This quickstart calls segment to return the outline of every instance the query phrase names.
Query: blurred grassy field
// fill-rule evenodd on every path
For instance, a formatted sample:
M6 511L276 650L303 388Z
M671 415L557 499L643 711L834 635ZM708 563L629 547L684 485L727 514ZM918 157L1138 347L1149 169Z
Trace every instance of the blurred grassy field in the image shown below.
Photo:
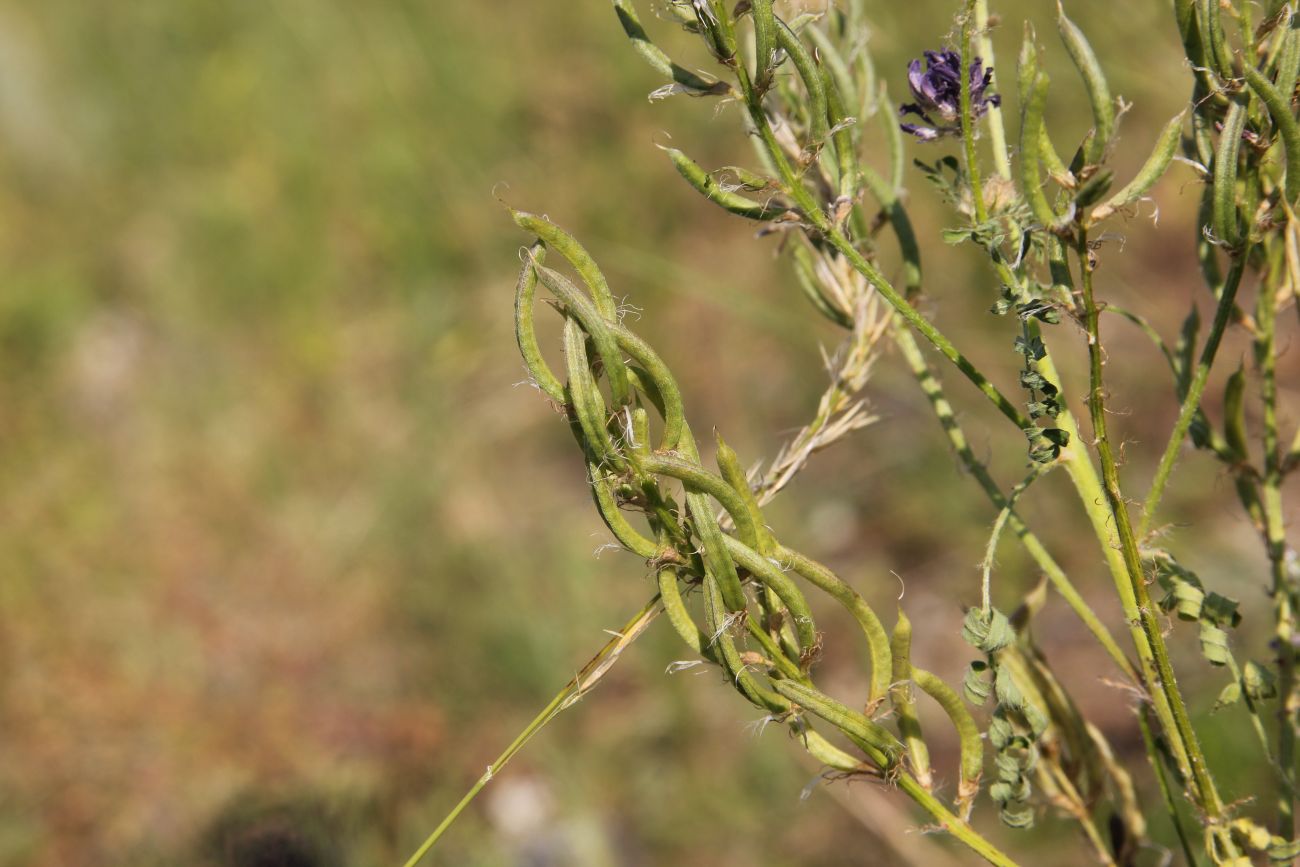
M653 145L666 134L706 165L747 156L733 111L683 99L646 103L658 80L629 50L606 3L311 2L295 0L117 4L111 11L53 0L0 5L0 523L0 659L0 863L36 867L182 863L261 865L274 844L324 865L399 863L498 751L650 592L649 575L629 556L607 552L567 430L523 380L509 329L519 235L494 197L549 214L581 237L642 316L637 326L678 371L697 430L720 429L748 462L767 457L812 410L823 381L817 346L834 342L748 225L714 213L679 182ZM655 628L585 702L548 729L451 832L435 863L487 865L804 865L946 863L900 805L863 787L799 798L815 771L778 732L747 733L752 714L712 675L662 675L681 651L667 629ZM841 568L884 612L892 608L902 576L924 663L954 677L968 656L957 635L961 604L977 597L977 563L992 514L960 475L912 386L887 358L870 393L882 421L823 459L770 512L782 535ZM1116 91L1133 103L1116 163L1122 177L1186 97L1171 24L1159 8L1073 3L1072 14L1104 44ZM1182 168L1159 191L1162 221L1125 224L1129 248L1106 259L1106 290L1171 330L1200 288L1189 260L1196 185ZM1202 574L1221 576L1257 611L1262 558L1234 504L1205 503L1205 491L1232 496L1211 465L1189 457L1178 474L1179 520L1196 522ZM1012 383L1016 356L988 309L995 289L965 251L943 249L927 262L932 310ZM1130 470L1143 483L1175 409L1154 351L1117 327L1115 389ZM1056 604L1041 631L1086 705L1130 748L1127 698L1100 684L1107 667ZM955 3L878 4L873 47L897 98L906 60L942 39ZM1039 526L1092 597L1109 599L1095 553L1060 480L1048 478L1030 501ZM1011 483L1023 452L953 383L978 447ZM848 625L827 610L828 682L851 694L862 677ZM1009 22L1031 14L1068 82L1045 2L998 4ZM1012 550L1002 556L998 590L1011 599L1036 578ZM1043 863L1078 864L1050 819L1036 835ZM913 171L914 205L924 234L947 221ZM1053 122L1073 136L1087 127L1076 92ZM1000 56L1013 58L1019 25L997 31ZM1253 793L1249 778L1228 780L1234 796ZM1061 344L1082 350L1065 325Z

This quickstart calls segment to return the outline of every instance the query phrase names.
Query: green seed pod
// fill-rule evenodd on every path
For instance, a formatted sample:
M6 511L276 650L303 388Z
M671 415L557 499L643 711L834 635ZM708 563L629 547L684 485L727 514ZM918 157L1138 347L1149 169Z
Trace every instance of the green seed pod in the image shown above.
M680 392L668 368L654 350L639 337L620 325L613 325L612 329L621 348L644 369L647 381L643 390L656 406L663 406L664 429L661 437L660 450L671 450L677 448L685 430L684 411ZM651 384L654 391L647 390Z
M832 597L857 620L867 640L871 669L871 677L868 704L873 706L883 701L888 695L892 673L891 653L888 634L876 614L860 595L825 566L787 547L778 545L775 555L780 562L789 564L796 573Z
M616 539L628 550L646 560L654 560L661 552L661 547L653 540L646 537L635 529L626 518L615 495L613 481L596 462L588 461L588 474L597 508L604 522Z
M1197 0L1201 30L1201 42L1209 46L1209 55L1206 59L1210 61L1218 75L1224 81L1230 81L1237 77L1234 71L1232 57L1227 44L1227 40L1223 27L1220 0Z
M1145 195L1163 175L1171 163L1180 143L1183 123L1186 111L1180 113L1167 124L1158 138L1152 153L1134 178L1111 198L1092 212L1090 219L1092 223L1098 222L1116 211L1137 201Z
M1048 82L1047 74L1039 72L1033 78L1028 93L1022 93L1022 100L1020 172L1022 191L1029 203L1035 219L1046 229L1050 229L1057 221L1057 217L1047 200L1044 190L1040 167L1042 139L1042 126Z
M614 322L617 318L617 307L605 277L584 247L572 236L546 218L526 212L509 209L515 223L521 228L535 235L547 245L555 249L572 265L589 289L596 308L604 318Z
M659 569L657 576L660 597L669 620L674 629L692 651L716 662L717 660L707 637L692 618L681 594L678 575L674 569Z
M861 762L832 744L806 724L797 732L809 754L823 764L833 769L847 773L859 771L863 769Z
M1080 209L1085 209L1099 201L1109 190L1113 182L1114 174L1111 170L1105 169L1096 173L1080 186L1075 195L1075 206Z
M1199 24L1197 20L1194 0L1174 0L1175 16L1181 39L1183 43L1186 56L1194 68L1205 67L1204 52L1200 37Z
M556 404L563 405L566 401L563 385L555 375L542 357L536 334L534 320L534 307L537 279L533 263L542 261L545 247L539 242L528 251L528 259L522 265L516 289L515 306L515 330L518 347L534 383Z
M1058 30L1066 49L1084 81L1093 113L1095 134L1085 153L1086 163L1095 165L1101 162L1114 131L1115 110L1108 85L1101 67L1088 41L1080 29L1066 17L1063 7L1058 0Z
M859 94L856 84L838 44L819 26L809 26L800 32L808 37L815 47L817 57L824 65L832 79L834 88L838 89L846 106L860 106L863 94ZM892 112L884 112L886 117L892 117ZM865 95L869 98L874 94L869 92ZM860 117L867 116L863 112Z
M615 335L608 322L597 310L587 297L562 275L535 262L534 267L542 284L562 302L570 316L578 321L590 337L603 366L605 376L609 384L611 397L616 409L630 402L630 387L622 354Z
M678 149L660 146L669 156L678 172L694 188L712 202L733 214L755 220L764 221L773 219L784 213L786 209L769 203L759 203L733 192L722 189L712 176Z
M1018 56L1017 71L1017 80L1018 92L1022 109L1032 89L1038 71L1038 50L1036 44L1036 36L1033 26L1029 21L1025 21L1023 30L1022 45Z
M703 584L706 619L711 635L710 641L723 667L728 673L737 690L755 705L781 715L791 710L789 702L776 693L759 684L742 659L730 632L729 612L724 605L719 585L712 575L706 573Z
M775 65L777 38L777 22L773 13L772 0L750 0L750 14L753 22L754 34L755 63L754 86L762 93L770 86Z
M823 70L823 86L827 96L828 118L835 131L832 136L837 162L839 196L851 202L856 199L859 187L860 177L850 122L841 97L830 74Z
M751 547L757 547L758 529L753 515L747 507L742 495L722 478L709 472L690 460L663 454L651 454L641 461L645 471L678 479L684 483L688 491L707 495L717 500L727 512L736 526L739 538Z
M584 439L584 444L597 462L619 471L626 467L625 459L612 441L606 422L607 417L603 398L590 371L590 361L586 352L586 336L576 320L570 316L565 321L563 333L568 381L568 403L573 409Z
M1213 220L1212 229L1218 239L1234 247L1244 241L1237 206L1237 186L1238 156L1247 113L1244 101L1239 99L1233 101L1225 118L1213 167Z
M650 440L649 421L648 415L644 408L636 407L632 413L632 441L628 447L639 457L643 457L649 453L650 449L649 444Z
M892 670L891 702L898 719L898 729L907 748L912 771L920 784L928 791L932 788L929 752L925 743L912 691L912 670L910 659L912 627L900 605L897 622L891 638Z
M652 42L641 23L630 0L613 0L615 11L625 33L640 56L652 67L691 95L724 95L732 89L724 82L703 78L673 62L670 57Z
M969 815L970 808L978 791L983 767L984 746L978 726L956 692L937 676L927 671L912 666L912 681L939 705L952 723L958 735L960 743L960 779L957 795L957 812L964 817Z
M807 601L794 582L768 558L760 555L753 549L733 537L723 535L723 541L729 556L740 566L748 571L766 587L771 588L788 610L802 653L806 656L818 643L815 622ZM807 657L804 662L809 665L815 660Z
M860 713L809 687L787 680L773 682L774 689L783 696L836 727L865 752L880 769L887 770L896 766L903 753L902 746L889 731Z
M751 517L755 534L755 547L759 554L769 557L775 544L772 535L765 525L759 505L752 488L736 454L725 442L720 433L715 433L717 450L716 459L723 478L736 492L744 502Z
M788 54L792 61L808 95L809 131L809 141L805 143L808 149L814 151L824 145L828 132L828 104L821 72L811 55L795 33L785 23L778 20L777 39L780 48Z
M1286 154L1285 198L1288 204L1294 205L1300 195L1300 128L1292 112L1290 91L1281 92L1252 66L1246 65L1244 72L1247 83L1265 105L1282 140ZM1228 126L1225 121L1225 135Z

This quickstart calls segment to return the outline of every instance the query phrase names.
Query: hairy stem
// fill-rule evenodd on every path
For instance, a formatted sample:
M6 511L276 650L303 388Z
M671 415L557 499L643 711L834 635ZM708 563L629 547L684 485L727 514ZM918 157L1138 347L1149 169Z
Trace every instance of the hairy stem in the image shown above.
M1102 351L1099 332L1099 315L1093 292L1093 261L1085 230L1079 226L1077 251L1081 269L1090 365L1089 409L1096 446L1101 465L1105 497L1112 516L1136 606L1136 613L1154 658L1157 678L1147 686L1153 691L1159 690L1167 698L1173 726L1165 732L1173 740L1179 741L1186 755L1199 806L1211 821L1221 818L1223 808L1177 683L1163 635L1148 590L1141 564L1135 535L1121 490L1117 465L1107 429ZM1221 842L1228 849L1236 849L1226 835Z

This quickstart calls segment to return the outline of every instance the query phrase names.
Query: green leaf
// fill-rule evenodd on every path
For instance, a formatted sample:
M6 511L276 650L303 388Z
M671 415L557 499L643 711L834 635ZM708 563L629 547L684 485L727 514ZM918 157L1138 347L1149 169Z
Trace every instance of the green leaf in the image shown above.
M1216 712L1239 702L1242 696L1242 691L1241 684L1237 681L1233 681L1226 685L1221 691L1216 701L1211 710L1212 713Z
M1253 700L1257 701L1275 698L1278 694L1275 675L1268 669L1251 660L1244 665L1242 676L1242 686L1246 694Z
M993 653L1009 645L1016 637L1007 616L995 608L986 615L982 609L972 607L963 621L962 636L969 644L986 653Z

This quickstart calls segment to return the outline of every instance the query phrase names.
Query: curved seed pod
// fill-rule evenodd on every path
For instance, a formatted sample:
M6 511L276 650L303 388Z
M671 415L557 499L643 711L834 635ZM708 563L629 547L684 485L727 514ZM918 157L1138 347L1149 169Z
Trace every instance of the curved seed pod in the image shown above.
M861 106L860 96L849 68L835 41L831 39L823 29L815 25L804 28L801 32L806 35L814 45L818 58L824 65L831 77L835 88L839 91L845 104L853 106Z
M1049 230L1056 222L1057 218L1048 201L1044 192L1040 167L1042 136L1042 125L1048 81L1047 74L1038 72L1034 77L1028 93L1022 93L1021 145L1020 168L1022 190L1029 203L1036 220Z
M753 617L746 617L746 625L749 633L759 644L766 655L766 661L784 676L788 678L807 683L807 678L796 662L791 660L782 649Z
M620 471L626 467L626 461L613 442L606 425L606 413L603 399L590 372L590 362L586 352L586 336L575 319L568 317L565 321L563 334L568 380L568 404L572 406L587 446L597 463L612 467Z
M675 381L667 367L655 351L642 339L621 325L610 325L619 346L633 359L643 367L658 396L658 400L646 389L642 389L656 406L663 405L664 428L659 449L668 450L677 448L685 430L684 411L681 396Z
M1300 194L1300 129L1292 112L1289 91L1285 96L1252 66L1246 65L1244 72L1247 83L1265 105L1282 139L1286 154L1285 198L1289 205L1294 205ZM1225 135L1227 125L1225 121Z
M1092 48L1082 31L1065 15L1063 7L1058 0L1058 30L1069 55L1082 76L1092 109L1096 134L1090 142L1084 157L1088 164L1099 164L1114 132L1115 109L1105 76Z
M922 276L920 252L910 219L897 194L897 185L891 186L870 165L860 165L860 175L867 189L882 207L897 241L904 266L904 285L910 294L920 288ZM899 125L892 123L894 129ZM852 327L850 322L845 327Z
M562 405L566 402L563 384L559 380L542 357L536 334L534 322L534 306L537 278L533 263L541 261L544 255L544 246L538 242L529 251L529 260L523 263L516 288L515 309L515 330L517 343L526 366L534 382L554 403Z
M826 567L793 550L778 544L775 554L779 561L790 564L794 571L837 601L857 620L867 639L871 671L871 678L868 704L873 706L879 704L888 696L892 673L891 653L888 634L876 614L861 596Z
M897 622L891 638L892 668L891 702L897 716L900 735L907 747L912 770L919 783L928 791L932 788L929 752L925 743L912 692L912 670L910 660L910 650L912 630L911 623L899 605Z
M840 196L852 202L856 197L859 185L859 174L853 138L851 131L853 125L847 115L842 98L830 74L823 70L823 85L827 95L828 118L835 131L832 135L837 162L838 176L838 191Z
M1237 462L1247 461L1249 455L1244 414L1245 372L1242 366L1228 378L1225 388L1224 407L1224 438L1232 459Z
M725 539L729 538L722 533L713 511L712 500L706 494L692 493L688 491L685 496L688 510L703 552L703 558L709 573L720 587L728 611L744 611L747 607L747 601L733 560L726 550Z
M1209 46L1209 56L1205 59L1210 60L1221 80L1230 81L1236 77L1223 26L1219 0L1197 0L1201 29L1201 41Z
M711 493L722 492L723 497L728 497L740 516L731 515L738 528L745 526L740 522L748 518L731 489L723 481L700 468L697 448L689 428L684 428L679 449L685 460L674 458L666 467L674 471L663 474L678 477L674 474L688 467L687 474L704 483L712 491L701 494L698 488L692 492L692 485L684 479L686 505L703 554L703 560L709 576L717 583L728 611L743 611L747 609L748 600L741 585L734 561L727 552L723 534L716 518ZM653 466L655 462L665 460L663 455L653 455L642 464L647 472L658 472Z
M738 565L747 570L765 586L771 588L788 610L804 656L817 645L817 633L811 611L805 598L794 583L771 561L733 537L724 535L723 541L729 555ZM808 664L814 660L808 659Z
M867 754L883 771L895 767L904 752L902 746L888 730L861 714L816 690L788 680L773 681L773 688L785 698L795 703L839 729Z
M1216 242L1206 230L1212 230L1214 220L1215 188L1213 184L1207 184L1203 190L1198 210L1197 223L1196 253L1204 283L1217 295L1224 283L1224 278L1216 249Z
M823 764L831 768L842 772L849 773L862 770L862 762L832 744L806 724L797 734L802 740L805 748L809 754Z
M1054 146L1044 125L1040 125L1040 157L1051 178L1068 189L1074 189L1077 185L1077 180L1074 175L1061 159Z
M647 560L652 560L659 556L662 550L659 545L636 530L625 517L614 493L612 481L595 461L588 461L588 472L598 510L605 524L618 541L631 552Z
M596 308L606 320L617 321L617 307L605 277L584 247L571 235L545 217L509 208L513 220L521 228L533 234L560 253L572 266L589 289Z
M1205 67L1204 51L1200 36L1200 26L1197 19L1194 0L1174 0L1175 17L1186 55L1193 68Z
M591 338L593 345L603 364L605 376L609 384L611 397L616 407L620 407L630 402L630 388L625 365L616 338L607 321L585 295L562 275L536 262L534 267L543 285L563 303L568 313L579 322Z
M707 637L692 618L681 595L678 575L674 569L659 569L657 576L660 595L665 611L673 628L692 651L713 661L718 662Z
M629 447L639 458L649 454L649 419L648 414L643 407L637 407L632 412L632 421L631 430L632 440Z
M1147 193L1162 176L1169 166L1181 140L1181 134L1185 112L1181 112L1171 120L1161 132L1152 153L1132 181L1103 204L1093 211L1090 218L1094 223L1103 219L1119 209L1135 202Z
M630 0L613 0L613 6L625 33L631 41L634 48L649 65L693 95L718 95L727 93L732 89L724 82L702 78L677 64L652 42L641 23Z
M771 178L758 174L741 166L725 166L717 170L716 174L728 173L734 176L739 185L751 192L757 192L774 190L779 187Z
M699 0L695 5L698 22L708 45L717 60L729 66L733 66L736 52L736 44L734 32L734 24L723 0Z
M1024 22L1022 43L1017 62L1017 84L1019 99L1022 110L1031 92L1038 69L1038 53L1035 30L1029 21Z
M758 528L754 517L748 508L743 497L721 477L711 473L689 460L661 454L652 454L643 459L642 466L645 471L678 479L685 484L688 492L697 492L709 495L720 503L735 523L740 539L753 548L758 547Z
M790 709L790 704L785 698L760 684L742 660L730 632L730 620L717 582L712 575L706 573L703 584L706 619L712 636L710 642L722 664L731 677L736 688L755 705L777 713L787 713Z
M777 38L778 44L790 57L804 85L808 95L809 129L810 141L805 144L809 149L814 151L824 143L828 133L828 106L821 73L811 55L795 33L783 22L778 19Z
M725 190L719 186L713 176L679 150L675 148L660 146L669 156L680 175L694 188L712 202L733 214L755 220L764 221L773 219L785 213L787 209L773 204L756 202L742 195Z
M1214 165L1213 182L1213 232L1218 239L1233 246L1240 244L1243 240L1236 202L1237 190L1238 155L1246 118L1246 107L1243 101L1234 99L1225 118Z
M760 92L766 91L770 84L774 70L777 40L776 34L777 26L772 7L772 0L750 0L750 14L753 20L755 60L755 85Z
M960 740L960 780L957 796L957 807L960 815L968 816L973 800L978 792L983 765L984 747L977 724L955 691L936 675L912 666L912 681L939 705L953 724Z
M736 492L743 501L751 517L755 535L755 548L761 556L769 556L773 550L774 542L771 532L766 526L758 503L747 477L734 450L726 444L720 433L715 433L717 450L716 459L723 478Z

